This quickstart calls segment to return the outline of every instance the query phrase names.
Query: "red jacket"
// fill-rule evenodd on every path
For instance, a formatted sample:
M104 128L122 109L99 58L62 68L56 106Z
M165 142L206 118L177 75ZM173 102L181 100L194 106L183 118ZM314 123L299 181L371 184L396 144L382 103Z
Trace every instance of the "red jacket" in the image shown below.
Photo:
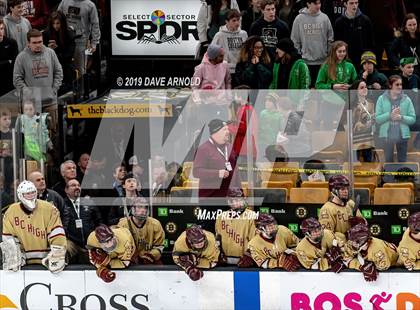
M251 137L252 145L252 150L253 158L256 159L257 153L257 149L256 147L257 143L256 139L258 131L258 122L256 114L254 108L249 104L239 106L236 112L236 116L237 122L228 125L229 130L233 137L233 148L234 152L240 156L246 156L248 148L247 147L247 140L246 136L247 128L247 110L252 127Z

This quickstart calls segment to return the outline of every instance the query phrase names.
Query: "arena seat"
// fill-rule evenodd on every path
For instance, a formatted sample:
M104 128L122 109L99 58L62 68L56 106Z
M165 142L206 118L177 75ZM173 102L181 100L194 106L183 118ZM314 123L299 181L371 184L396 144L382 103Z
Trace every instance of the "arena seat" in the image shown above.
M285 188L287 192L287 197L289 197L291 188L295 187L292 181L264 181L261 183L261 187L264 188L275 188L279 189L281 188Z
M376 188L374 194L374 205L384 205L388 204L393 205L405 205L413 203L411 192L411 189L407 188Z
M316 182L304 181L301 183L301 187L304 188L329 188L329 183L327 181L323 182L322 181Z
M377 184L368 182L355 182L353 186L356 189L366 188L369 189L370 193L374 193L375 190L377 186Z
M354 178L354 182L367 183L372 183L377 185L379 184L380 176L378 175L369 175L368 171L369 172L381 172L383 167L382 163L378 162L355 162L353 164ZM349 164L350 163L346 162L343 165L343 170L349 170ZM361 173L366 172L368 172L365 174L359 175L356 173L360 171Z
M276 163L269 162L261 162L257 163L257 167L261 169L266 169L260 171L260 175L261 181L291 181L295 187L298 177L299 162L274 162ZM291 171L281 172L272 171L269 169L291 169Z
M415 187L413 183L409 182L404 182L400 183L386 183L382 186L385 188L409 188L411 191L412 198L414 201L415 191Z
M290 203L315 203L320 204L324 203L328 200L330 192L327 188L292 188L290 192Z
M254 187L253 192L254 197L263 197L263 199L262 203L276 204L277 203L286 203L287 199L287 189L285 188L255 188Z

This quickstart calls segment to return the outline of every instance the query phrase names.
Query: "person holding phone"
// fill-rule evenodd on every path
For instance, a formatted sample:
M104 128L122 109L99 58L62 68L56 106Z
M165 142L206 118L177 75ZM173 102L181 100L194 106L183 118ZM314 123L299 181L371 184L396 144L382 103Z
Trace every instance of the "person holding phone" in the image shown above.
M268 89L272 79L272 67L270 57L263 41L257 36L251 36L245 42L242 47L240 54L239 61L236 67L234 78L234 85L245 85L253 89Z
M43 41L45 45L54 50L56 54L63 69L64 75L64 84L70 84L74 77L74 71L73 58L75 47L75 40L73 31L68 28L67 22L66 18L64 14L60 12L53 12L50 16L47 28L43 33Z

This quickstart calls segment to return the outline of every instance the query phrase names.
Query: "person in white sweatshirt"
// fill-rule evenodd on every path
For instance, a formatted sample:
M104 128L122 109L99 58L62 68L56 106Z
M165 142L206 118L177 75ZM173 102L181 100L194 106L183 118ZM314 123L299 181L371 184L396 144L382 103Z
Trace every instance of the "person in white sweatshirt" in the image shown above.
M226 17L226 25L222 26L213 39L212 44L216 44L221 46L225 52L224 56L224 60L228 63L230 72L232 75L235 71L235 68L239 58L241 48L243 44L246 40L248 36L246 32L240 29L240 19L241 15L238 10L232 9L227 12Z

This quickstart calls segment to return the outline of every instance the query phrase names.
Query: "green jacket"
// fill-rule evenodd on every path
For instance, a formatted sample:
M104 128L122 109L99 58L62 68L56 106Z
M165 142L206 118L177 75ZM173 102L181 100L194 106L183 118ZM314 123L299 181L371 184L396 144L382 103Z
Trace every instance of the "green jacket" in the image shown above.
M319 70L315 87L317 89L332 89L333 84L352 84L357 78L357 73L352 63L346 60L345 60L338 64L337 63L336 74L336 79L332 80L328 75L328 64L323 64Z
M382 95L378 99L376 105L376 109L375 113L376 117L376 121L379 126L379 138L387 138L388 134L391 117L391 108L392 106L389 95L389 90ZM400 120L401 135L404 140L410 138L410 130L409 125L414 124L416 120L416 116L413 104L411 100L407 95L403 94L401 98L400 105L400 113L402 117L401 122Z
M288 89L309 89L311 83L309 70L306 64L302 59L298 59L293 63L289 76ZM273 67L273 80L269 88L272 89L277 89L278 81L278 76L279 68L280 64L276 62Z

